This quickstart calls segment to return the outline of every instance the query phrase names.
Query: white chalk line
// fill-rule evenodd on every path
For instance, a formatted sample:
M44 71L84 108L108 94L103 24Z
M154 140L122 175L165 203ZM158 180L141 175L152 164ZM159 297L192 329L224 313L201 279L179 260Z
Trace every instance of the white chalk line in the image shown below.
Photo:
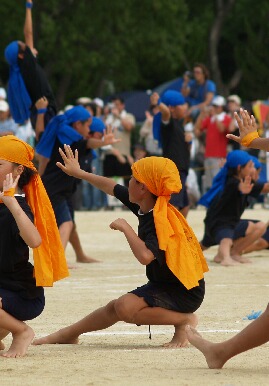
M81 335L90 336L108 336L119 335L117 336L124 335L149 335L148 331L135 331L137 332L131 331L98 331L94 332L88 332ZM212 329L208 330L200 330L197 332L202 333L236 333L241 331L242 330L234 329ZM153 330L151 331L152 335L163 335L169 333L171 333L171 330Z

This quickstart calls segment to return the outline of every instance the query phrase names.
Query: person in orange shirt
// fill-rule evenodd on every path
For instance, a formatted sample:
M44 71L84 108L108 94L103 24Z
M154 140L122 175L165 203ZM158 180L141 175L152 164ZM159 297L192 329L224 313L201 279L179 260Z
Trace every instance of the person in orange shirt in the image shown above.
M188 325L197 326L197 317L194 313L202 303L205 291L204 272L208 271L207 265L198 242L193 232L180 212L169 203L170 197L173 192L179 192L181 188L180 176L177 168L173 161L162 157L146 157L139 160L132 165L132 176L128 188L117 184L111 179L81 170L78 161L78 152L73 153L70 147L65 145L65 153L60 150L65 165L58 162L57 165L67 174L86 181L106 193L116 197L138 217L138 235L128 223L122 218L117 219L110 224L110 228L122 232L125 236L135 257L139 263L146 266L146 272L148 283L118 298L111 301L105 306L94 311L83 319L46 337L35 340L33 344L77 343L79 337L82 333L104 329L120 321L142 325L175 325L175 333L171 342L167 343L165 347L185 347L188 343L184 326Z

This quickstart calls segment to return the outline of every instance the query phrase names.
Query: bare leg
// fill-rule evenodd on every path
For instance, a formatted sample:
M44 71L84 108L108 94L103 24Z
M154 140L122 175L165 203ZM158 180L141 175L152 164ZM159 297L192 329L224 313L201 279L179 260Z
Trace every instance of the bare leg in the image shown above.
M244 253L249 253L255 251L263 250L268 248L269 246L268 242L265 240L266 239L260 238L244 250Z
M109 327L119 321L124 321L128 323L143 325L176 325L176 333L169 347L184 347L188 344L185 329L186 324L197 325L197 317L193 314L185 314L172 311L157 307L149 307L142 297L140 298L133 294L126 294L116 300L112 301L105 306L98 309L79 321L46 337L40 339L36 339L33 344L52 344L56 343L69 344L74 344L78 343L78 337L83 333L104 329Z
M63 223L59 226L59 231L61 240L64 248L65 249L69 240L70 236L71 233L74 225L72 221L67 221Z
M32 329L23 322L19 321L7 313L1 308L0 311L0 328L2 332L4 330L12 333L13 339L12 343L8 351L2 354L2 356L7 357L23 357L26 353L27 349L34 337L34 333Z
M246 248L252 244L261 237L264 233L266 229L266 224L262 222L254 223L250 221L249 220L248 225L245 237L243 237L239 239L234 241L233 246L231 250L231 257L235 260L241 263L251 263L251 261L247 258L243 257L242 254L245 250Z
M190 207L191 206L186 206L186 207L179 209L179 210L184 217L186 218L188 214Z
M1 329L0 327L0 351L5 349L5 346L3 342L2 341L10 332L4 329Z
M86 255L82 248L82 247L77 230L75 223L74 226L72 230L69 238L69 242L70 242L76 254L76 261L82 263L90 263L99 262L99 261L90 257Z
M189 341L193 345L203 353L206 359L209 368L222 368L227 361L238 354L259 346L269 341L269 308L269 306L259 318L255 320L234 337L221 343L212 343L202 338L201 336L196 330L189 326L187 326L186 331Z
M230 253L232 245L232 239L227 238L223 238L225 239L222 239L219 246L218 255L220 259L221 259L220 264L224 266L232 266L240 264L235 261L235 259L234 261L230 255ZM213 261L218 262L216 259L218 258L216 256Z

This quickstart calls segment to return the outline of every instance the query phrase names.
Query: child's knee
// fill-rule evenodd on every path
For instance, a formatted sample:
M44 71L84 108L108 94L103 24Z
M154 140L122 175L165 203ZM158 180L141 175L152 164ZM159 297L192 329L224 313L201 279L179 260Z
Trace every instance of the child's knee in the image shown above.
M115 308L115 310L120 320L131 323L133 316L131 311L130 313L130 308L129 308L126 300L123 296L122 298L117 299L114 306Z

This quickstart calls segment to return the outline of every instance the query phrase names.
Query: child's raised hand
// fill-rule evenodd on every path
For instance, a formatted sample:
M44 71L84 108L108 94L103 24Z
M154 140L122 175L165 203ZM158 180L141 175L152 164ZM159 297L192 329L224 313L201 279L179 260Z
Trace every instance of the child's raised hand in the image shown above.
M122 232L124 232L124 228L125 230L126 225L128 225L127 221L125 219L119 218L117 219L110 224L110 228L113 230L118 230Z
M75 156L70 146L68 145L64 145L64 148L65 152L60 148L59 147L59 151L64 162L64 166L62 163L58 162L56 164L62 171L71 176L72 176L76 177L81 169L78 160L78 152L79 151L75 150Z
M47 107L49 103L46 97L44 96L42 97L36 101L35 106L37 110L39 109L43 109L47 108Z
M239 184L239 189L242 194L249 194L251 191L254 185L252 182L251 176L246 176L244 179L243 178Z
M227 134L226 137L235 141L241 144L243 138L248 134L252 132L257 132L257 125L254 116L249 114L246 110L240 109L240 115L236 112L235 111L234 116L238 124L240 135L236 136L232 134Z
M103 141L105 146L106 145L114 144L122 141L120 140L122 139L117 139L115 138L116 130L114 131L111 125L108 125L105 131L104 132Z

